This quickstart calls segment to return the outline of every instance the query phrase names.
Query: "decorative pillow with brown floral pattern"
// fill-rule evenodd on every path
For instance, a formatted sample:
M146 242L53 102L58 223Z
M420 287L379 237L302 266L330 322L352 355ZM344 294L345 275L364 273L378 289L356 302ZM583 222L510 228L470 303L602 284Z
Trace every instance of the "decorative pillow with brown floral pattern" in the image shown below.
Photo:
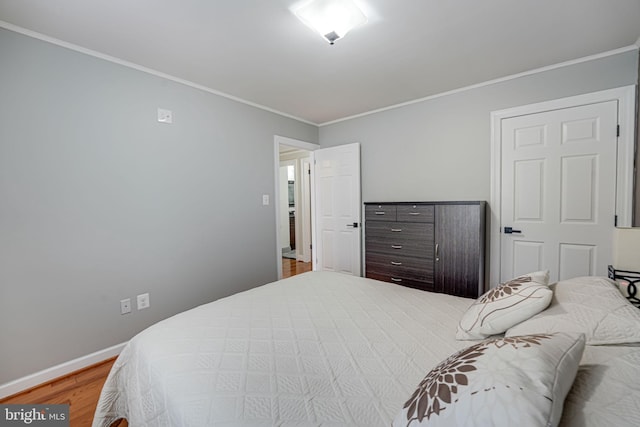
M490 290L478 298L474 304L470 306L463 316L457 328L456 338L460 340L474 340L483 339L489 336L502 333L511 327L529 318L545 309L550 304L553 293L548 286L549 271L541 271L517 277Z
M439 426L462 426L466 427L481 426L505 427L522 426L557 426L561 418L564 400L574 381L585 345L584 334L575 335L563 333L555 333L489 339L457 352L445 360L428 373L392 423L392 427Z

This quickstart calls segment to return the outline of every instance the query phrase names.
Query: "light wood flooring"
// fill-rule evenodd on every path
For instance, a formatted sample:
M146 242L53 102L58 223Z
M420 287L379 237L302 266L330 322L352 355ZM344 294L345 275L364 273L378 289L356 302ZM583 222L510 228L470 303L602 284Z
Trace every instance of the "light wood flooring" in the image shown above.
M56 379L9 397L0 399L0 404L70 404L70 427L90 427L102 387L115 360L115 357ZM306 272L311 271L312 267L311 263L305 263L283 257L283 278L289 277ZM114 424L120 427L127 427L127 421Z
M35 387L6 398L0 399L0 404L70 404L69 414L70 422L70 427L87 427L91 426L95 410L103 384L116 357L114 357ZM113 425L121 427L127 426L126 420Z

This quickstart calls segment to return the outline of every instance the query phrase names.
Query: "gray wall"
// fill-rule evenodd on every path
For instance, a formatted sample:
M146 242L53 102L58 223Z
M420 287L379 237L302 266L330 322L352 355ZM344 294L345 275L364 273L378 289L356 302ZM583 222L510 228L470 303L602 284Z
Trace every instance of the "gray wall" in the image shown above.
M318 128L145 73L0 29L0 290L0 384L122 342L149 325L185 309L277 279L274 184L274 134L317 143ZM145 292L150 292L151 308L123 316L119 315L119 300ZM156 108L173 109L174 125L156 123ZM261 194L271 194L272 204L263 208Z
M468 90L357 118L320 127L320 146L325 147L353 142L361 142L362 197L365 202L389 201L490 200L491 112L517 106L635 84L638 72L638 55L636 50ZM487 217L486 278L489 279L491 222L493 213L490 205ZM488 286L496 285L487 281Z
M321 127L320 132L320 144L324 147L353 142L361 142L362 180L363 201L476 200L490 200L490 112L497 110L617 87L636 84L638 51L631 51L604 58L531 75L453 94Z

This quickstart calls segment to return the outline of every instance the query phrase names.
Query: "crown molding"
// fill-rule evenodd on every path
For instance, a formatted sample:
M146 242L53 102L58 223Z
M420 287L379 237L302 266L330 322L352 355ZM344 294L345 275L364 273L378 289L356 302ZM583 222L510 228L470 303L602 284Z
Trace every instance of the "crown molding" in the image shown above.
M302 118L232 95L177 77L131 62L61 40L30 30L0 20L0 28L1 28L56 45L64 48L88 55L126 67L172 81L187 86L244 104L307 124L318 126L318 124Z

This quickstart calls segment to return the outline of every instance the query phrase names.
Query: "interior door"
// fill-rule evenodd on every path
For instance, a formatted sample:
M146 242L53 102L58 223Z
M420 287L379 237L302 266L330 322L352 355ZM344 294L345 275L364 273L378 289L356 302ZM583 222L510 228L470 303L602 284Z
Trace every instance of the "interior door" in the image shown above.
M617 123L617 100L502 119L502 167L501 282L528 272L549 269L551 281L585 275L605 275L612 256L612 243L615 214Z
M334 271L360 276L361 272L361 194L360 171L360 147L357 143L322 149L313 151L315 167L314 177L315 181L315 228L316 242L314 250L316 260L315 269Z

